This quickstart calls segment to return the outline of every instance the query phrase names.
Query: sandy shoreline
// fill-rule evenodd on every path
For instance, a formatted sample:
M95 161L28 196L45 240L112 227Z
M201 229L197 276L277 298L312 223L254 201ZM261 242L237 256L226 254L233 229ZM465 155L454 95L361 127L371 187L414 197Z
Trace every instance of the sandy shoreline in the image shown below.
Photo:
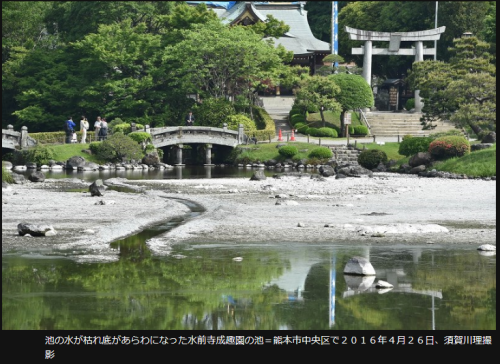
M30 183L23 185L10 185L2 190L2 252L54 249L68 253L84 248L90 257L95 254L114 255L109 246L110 242L132 234L148 226L189 212L189 208L175 199L187 199L202 205L207 210L198 216L190 219L169 232L149 240L147 244L154 254L168 254L171 244L186 242L219 242L223 243L270 242L290 242L340 244L475 244L496 244L496 181L443 179L389 174L376 174L373 178L317 179L308 176L296 177L268 178L263 181L251 181L247 178L235 178L192 180L138 180L110 179L103 182L108 185L129 185L142 192L130 193L107 190L102 197L91 197L87 191L89 183L78 180L47 180L42 183ZM22 222L52 225L59 234L53 237L30 238L18 236L16 225ZM61 183L82 189L78 192L60 192Z

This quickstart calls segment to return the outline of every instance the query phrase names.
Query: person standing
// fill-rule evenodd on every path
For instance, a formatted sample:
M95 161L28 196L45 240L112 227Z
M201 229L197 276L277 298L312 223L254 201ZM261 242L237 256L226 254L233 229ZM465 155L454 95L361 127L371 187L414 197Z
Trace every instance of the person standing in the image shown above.
M84 144L86 143L87 131L89 128L89 123L86 117L84 116L83 115L80 121L80 130L82 133L81 143Z
M71 115L65 122L65 133L66 135L65 142L68 144L72 143L72 141L74 130L76 126L76 125L73 121Z
M94 125L95 141L98 141L99 139L99 134L101 126L102 121L100 116L98 116L96 121L95 121Z
M104 117L101 121L101 127L99 133L99 140L102 141L107 140L108 128L107 122L105 118Z
M188 115L186 117L186 126L193 126L194 124L194 116L192 112L193 111L189 111Z

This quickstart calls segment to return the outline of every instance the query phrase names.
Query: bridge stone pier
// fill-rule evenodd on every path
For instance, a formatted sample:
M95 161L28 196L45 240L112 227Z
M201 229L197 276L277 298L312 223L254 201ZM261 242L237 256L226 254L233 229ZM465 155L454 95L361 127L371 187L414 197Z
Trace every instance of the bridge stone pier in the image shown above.
M176 166L183 166L183 150L184 144L201 144L205 145L205 166L212 166L212 151L213 145L217 145L228 146L233 148L241 144L245 144L247 139L244 133L244 129L243 125L239 125L238 131L229 130L226 123L223 128L218 128L198 126L184 126L156 128L150 128L146 124L145 131L151 134L153 145L157 148L169 146L177 146L177 161Z
M20 132L15 132L12 125L8 125L6 129L2 129L2 148L11 149L13 150L18 149L25 149L36 145L36 140L28 136L28 128L25 126L22 127Z

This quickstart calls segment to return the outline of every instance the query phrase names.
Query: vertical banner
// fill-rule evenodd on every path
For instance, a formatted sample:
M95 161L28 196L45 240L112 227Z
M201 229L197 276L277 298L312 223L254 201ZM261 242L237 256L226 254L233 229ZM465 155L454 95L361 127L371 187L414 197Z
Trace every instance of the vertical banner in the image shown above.
M332 259L331 263L330 274L330 305L329 325L330 327L334 325L335 323L335 303L336 281L336 259L335 255Z
M332 32L331 53L333 54L337 54L338 56L338 2L333 0L332 5L332 26L331 28ZM338 62L335 62L334 66L338 68Z

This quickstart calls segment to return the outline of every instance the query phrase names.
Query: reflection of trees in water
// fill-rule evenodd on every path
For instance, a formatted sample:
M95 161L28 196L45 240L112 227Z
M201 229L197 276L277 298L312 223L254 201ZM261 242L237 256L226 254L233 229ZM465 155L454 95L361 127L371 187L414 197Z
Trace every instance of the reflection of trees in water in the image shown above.
M126 246L127 258L113 263L77 264L69 260L56 259L28 260L16 257L4 257L4 268L2 274L3 301L3 329L170 329L218 329L329 329L329 303L330 263L326 261L312 266L307 275L301 301L288 301L288 293L275 285L263 289L261 284L282 275L290 262L272 250L266 251L264 259L262 251L246 251L244 262L233 262L234 251L219 249L198 249L195 256L182 259L152 257L142 247L135 252L132 246ZM388 263L387 268L404 263L405 272L414 289L440 289L443 293L443 300L436 300L436 329L463 328L496 329L496 268L495 257L482 257L477 252L443 253L431 257L430 252L424 251L416 265L409 256L399 255ZM422 295L390 292L385 294L368 293L342 299L342 292L348 290L342 272L348 257L338 255L336 269L336 308L334 329L431 329L431 297ZM224 294L233 296L233 303L223 299Z

